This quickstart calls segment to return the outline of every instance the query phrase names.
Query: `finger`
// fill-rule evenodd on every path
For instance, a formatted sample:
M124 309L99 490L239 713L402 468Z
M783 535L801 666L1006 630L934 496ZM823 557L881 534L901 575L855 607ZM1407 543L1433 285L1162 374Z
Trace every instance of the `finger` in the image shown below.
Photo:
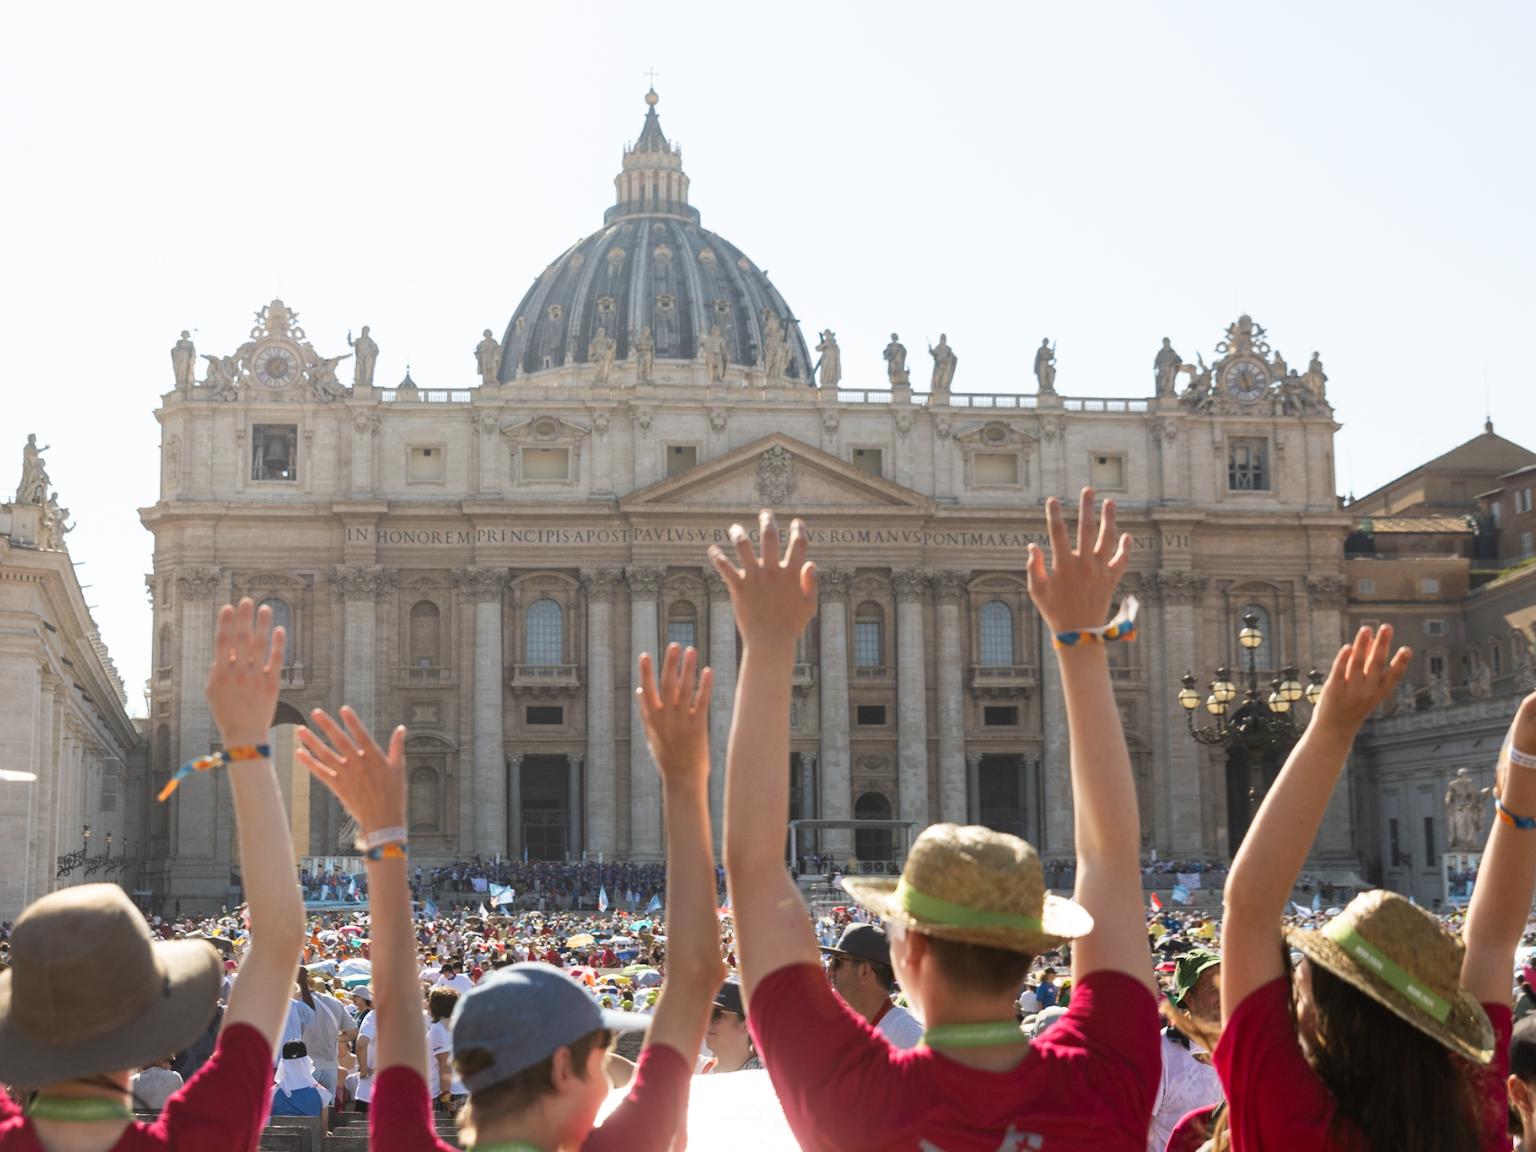
M1370 651L1370 647L1373 637L1371 630L1362 626L1357 632L1354 640L1349 667L1349 676L1351 680L1357 681L1365 675L1366 664Z
M389 763L397 767L404 767L404 750L408 732L405 725L397 725L391 735L388 754Z
M657 682L657 707L665 707L674 702L679 669L682 653L680 646L675 643L669 643L664 653L662 671Z
M1102 557L1111 542L1116 540L1115 523L1116 506L1114 500L1106 499L1102 506L1102 515L1094 547L1094 555Z
M800 568L800 588L803 595L814 604L818 601L819 587L819 572L813 561L805 561Z
M1057 498L1051 497L1046 501L1047 529L1053 567L1059 567L1062 560L1071 550L1060 502Z
M241 598L236 610L235 631L230 658L238 663L248 663L253 662L252 636L254 628L255 604L249 597Z
M1400 647L1394 654L1390 662L1387 666L1384 684L1384 695L1389 695L1394 692L1411 665L1413 657L1412 649L1405 647Z
M748 533L740 524L733 524L729 529L728 534L736 552L738 560L745 574L759 567L757 556L754 551Z
M744 572L738 569L728 560L723 551L718 545L710 545L706 552L707 557L717 572L731 589L736 587L744 577Z
M771 509L762 509L759 514L760 538L762 561L765 566L772 564L776 566L781 564L779 532L775 516Z
M217 622L213 653L216 666L226 661L233 646L234 636L235 610L232 605L226 604L219 611Z
M660 706L655 679L654 659L650 652L642 652L639 658L639 683L637 687L637 694L640 698L642 709L648 713L655 712Z
M696 715L701 707L706 706L712 693L713 675L712 668L706 666L699 674L696 688L689 706L689 715Z
M1128 533L1122 533L1119 539L1117 550L1109 562L1109 566L1112 570L1117 572L1123 569L1127 564L1134 545L1133 537Z
M325 765L319 762L304 748L300 748L295 751L295 759L324 784L328 787L332 787L333 783L339 779L337 772Z
M1090 551L1095 529L1094 502L1094 493L1091 488L1085 487L1081 490L1079 502L1079 515L1077 527L1077 553L1086 556Z
M791 523L788 547L784 562L786 567L792 571L802 571L808 546L804 522L795 517Z
M322 709L314 709L311 714L311 722L324 736L339 757L344 758L350 748L350 742L346 734L336 719Z
M1368 675L1375 677L1384 674L1389 666L1392 649L1393 630L1391 624L1384 624L1376 630L1368 655L1366 665Z
M1028 589L1032 592L1042 591L1046 586L1047 578L1044 551L1036 544L1032 542L1027 545L1026 573Z
M684 695L688 688L696 683L698 656L696 649L690 645L683 653L680 672L676 679L676 683L672 703L674 707L679 708L684 706Z
M1349 663L1352 652L1352 645L1346 644L1340 650L1332 664L1326 683L1333 683L1336 679L1341 683L1348 682L1348 675Z
M382 759L383 753L359 715L349 706L344 705L341 710L341 719L361 755L366 756L371 754Z
M272 627L272 608L268 605L264 604L257 607L253 626L251 659L259 662L269 650Z
M302 749L316 762L321 764L334 773L342 767L341 759L331 745L327 744L321 737L306 726L301 726L295 730L295 736Z
M263 669L264 674L271 675L276 674L283 666L283 658L286 646L286 631L284 627L279 626L272 630L266 663Z

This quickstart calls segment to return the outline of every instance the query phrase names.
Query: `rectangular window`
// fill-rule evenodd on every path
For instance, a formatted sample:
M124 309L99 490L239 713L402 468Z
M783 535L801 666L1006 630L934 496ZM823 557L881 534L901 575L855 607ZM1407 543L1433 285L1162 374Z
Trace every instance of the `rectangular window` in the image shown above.
M1446 622L1442 619L1426 619L1424 622L1424 634L1432 636L1443 636L1446 632Z
M1090 485L1097 489L1106 489L1119 490L1125 488L1125 457L1118 455L1093 455L1090 459Z
M445 454L442 448L438 446L430 447L413 447L409 449L407 478L409 483L442 483L445 479Z
M666 638L668 644L676 643L683 649L696 645L695 630L695 620L672 620L667 623Z
M1435 844L1434 818L1426 815L1423 819L1425 852L1424 865L1426 869L1433 869L1437 863L1437 858Z
M1529 557L1536 553L1536 533L1529 531L1521 533L1521 552L1522 558Z
M1019 459L1016 453L977 452L973 456L974 483L978 486L1017 486L1019 482Z
M1015 706L985 706L983 710L983 721L985 726L992 727L1017 727L1019 709Z
M1493 526L1496 529L1500 527L1502 518L1502 499L1495 499L1490 502L1490 512Z
M531 705L526 708L526 725L531 726L560 726L564 723L563 706L537 705Z
M1438 594L1440 591L1440 579L1433 577L1425 577L1421 579L1421 592L1425 594Z
M1262 439L1234 439L1228 444L1229 491L1268 491L1270 486L1267 458L1268 442Z
M886 707L882 705L866 705L862 704L856 706L856 724L860 726L886 726Z
M1375 583L1373 578L1362 578L1358 581L1357 588L1358 593L1365 595L1373 594L1375 591Z
M1445 657L1443 654L1431 654L1428 659L1429 676L1438 678L1444 675L1446 670Z
M853 448L852 453L852 462L855 467L871 475L879 477L883 475L883 450L879 448Z
M279 481L292 482L297 480L297 425L252 425L252 451L251 480L256 481Z
M522 479L530 481L568 480L570 476L570 454L568 448L544 448L524 447L522 451Z
M1490 646L1490 660L1491 670L1494 675L1501 675L1503 670L1503 652L1502 645L1495 643Z
M1533 503L1533 491L1530 487L1516 492L1516 513L1528 513L1532 511Z
M1393 818L1389 820L1388 834L1389 838L1389 859L1391 867L1399 867L1403 864L1399 836L1399 827L1397 819Z
M877 668L883 666L882 624L878 621L857 621L855 625L855 665L859 668Z
M686 472L697 466L698 460L698 450L696 446L690 445L668 445L666 451L666 474L669 478Z

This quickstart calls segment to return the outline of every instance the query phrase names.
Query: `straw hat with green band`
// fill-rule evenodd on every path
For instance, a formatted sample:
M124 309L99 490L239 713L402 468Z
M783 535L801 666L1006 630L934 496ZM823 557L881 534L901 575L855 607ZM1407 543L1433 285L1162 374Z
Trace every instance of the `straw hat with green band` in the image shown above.
M1461 941L1444 931L1432 915L1395 893L1379 890L1360 894L1322 931L1292 930L1289 942L1305 956L1455 1052L1476 1063L1487 1064L1493 1056L1494 1032L1480 1003L1459 985L1463 951Z
M1092 917L1079 905L1046 893L1040 859L1028 842L984 827L939 824L928 827L912 845L901 878L845 876L841 883L859 904L882 917L929 936L1034 954L1087 934L1093 927Z

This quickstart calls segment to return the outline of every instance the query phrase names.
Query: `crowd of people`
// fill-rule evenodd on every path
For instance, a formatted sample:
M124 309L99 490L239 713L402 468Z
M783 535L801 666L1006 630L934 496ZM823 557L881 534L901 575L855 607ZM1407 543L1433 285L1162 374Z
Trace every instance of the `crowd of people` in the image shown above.
M1536 694L1522 702L1498 757L1494 820L1467 907L1439 917L1387 891L1364 891L1333 916L1294 901L1303 866L1360 724L1394 690L1410 659L1387 627L1361 630L1337 655L1311 723L1268 793L1224 879L1221 915L1147 908L1136 793L1104 648L1135 637L1133 600L1106 624L1131 543L1085 491L1073 540L1059 503L1047 502L1049 550L1028 546L1028 592L1055 641L1068 729L1076 854L1070 898L1048 891L1050 876L1028 842L987 828L934 824L915 839L899 875L843 874L847 903L813 919L783 858L794 645L819 602L804 527L761 518L758 547L738 524L709 558L728 589L743 644L726 765L723 850L729 907L720 907L708 796L711 675L692 650L640 656L638 708L663 787L666 867L529 865L461 861L447 879L544 886L549 893L660 888L656 909L426 912L412 899L403 726L377 739L348 707L299 729L300 758L357 822L368 875L368 907L304 916L279 789L263 740L277 701L284 637L248 600L221 610L207 697L225 751L177 774L184 789L209 786L194 769L226 772L233 795L248 905L228 917L147 924L116 886L83 884L39 899L10 927L0 963L0 1151L102 1152L175 1147L252 1149L271 1117L343 1108L366 1112L373 1150L443 1150L438 1120L452 1114L465 1147L644 1151L732 1144L733 1133L690 1124L689 1102L720 1084L762 1085L789 1140L807 1149L1339 1150L1431 1152L1536 1146L1536 969L1526 969L1536 875Z

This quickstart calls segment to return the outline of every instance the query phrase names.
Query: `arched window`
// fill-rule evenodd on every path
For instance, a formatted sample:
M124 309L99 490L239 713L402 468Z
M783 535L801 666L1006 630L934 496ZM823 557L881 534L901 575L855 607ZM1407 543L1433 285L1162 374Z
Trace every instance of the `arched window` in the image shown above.
M884 654L883 611L877 603L865 601L856 608L854 644L855 667L861 669L879 669L885 666Z
M685 649L690 646L696 646L696 633L697 609L691 601L681 600L673 603L669 608L666 632L667 644L676 643Z
M525 663L532 665L560 665L564 663L563 640L563 613L559 603L546 597L534 601L528 608L526 614Z
M413 605L410 612L409 635L409 656L411 667L438 667L441 662L441 613L437 604L429 600L422 600Z
M1271 630L1270 614L1263 606L1250 602L1239 611L1238 629L1244 628L1243 617L1251 613L1258 619L1256 625L1262 636L1262 644L1254 651L1255 665L1261 673L1274 670L1275 666L1273 654L1276 650L1275 640ZM1247 668L1247 650L1241 650L1242 667Z
M1013 666L1015 661L1013 622L1013 614L1008 605L999 600L993 600L982 605L980 612L980 663L985 666L994 667Z
M892 843L892 830L888 828L860 828L855 831L855 856L861 861L889 861L893 858ZM891 820L891 805L889 799L882 793L871 791L860 794L855 803L854 814L855 820Z
M157 669L170 669L173 664L173 655L174 639L172 626L168 622L159 629L158 642Z
M286 642L284 652L284 667L291 666L294 662L297 649L297 638L294 630L292 609L286 601L277 597L266 597L258 603L258 610L262 607L268 607L271 611L273 628L282 627L286 635Z
M440 831L440 801L437 771L432 767L421 766L414 768L410 775L408 795L408 813L409 831L413 833L435 833Z

